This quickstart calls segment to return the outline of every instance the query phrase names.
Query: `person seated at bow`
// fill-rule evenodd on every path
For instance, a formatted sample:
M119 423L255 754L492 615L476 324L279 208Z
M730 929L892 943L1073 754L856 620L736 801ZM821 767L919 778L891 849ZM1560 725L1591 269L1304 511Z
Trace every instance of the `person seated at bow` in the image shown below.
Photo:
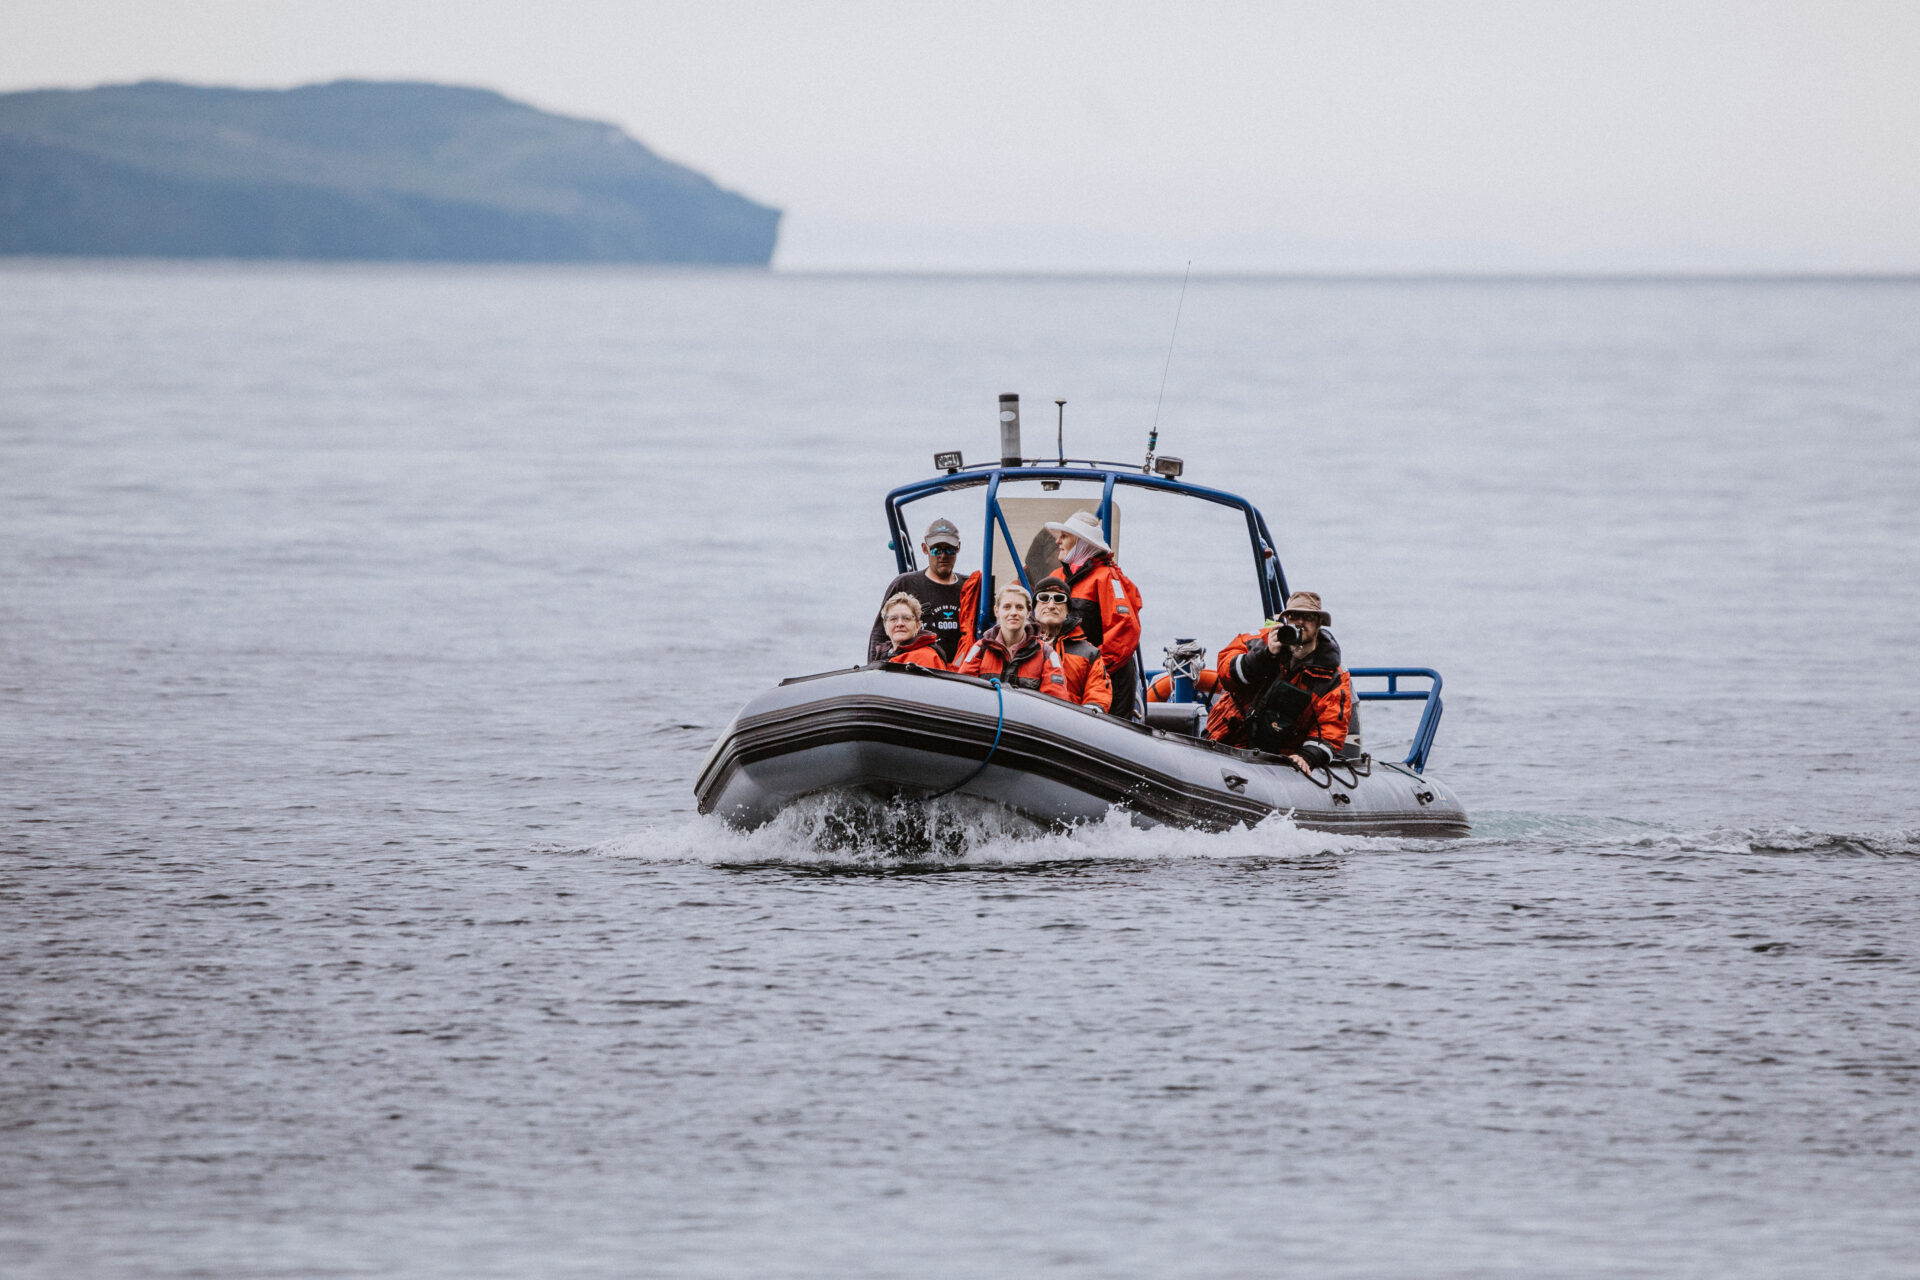
M890 664L918 666L945 672L950 669L939 653L938 638L932 630L924 629L922 606L916 597L903 591L890 595L882 606L881 617L889 643L880 660Z
M1100 651L1085 639L1079 620L1070 614L1068 585L1057 575L1044 578L1035 587L1034 623L1041 637L1056 649L1063 664L1069 700L1105 712L1111 708L1112 685Z
M1049 522L1044 527L1055 533L1061 565L1060 575L1069 588L1069 609L1080 622L1085 639L1100 650L1111 684L1111 712L1117 716L1132 716L1135 699L1135 675L1132 667L1141 633L1138 591L1120 570L1103 535L1101 521L1091 512L1075 511L1065 522Z
M959 674L1000 679L1005 684L1038 691L1070 702L1065 673L1058 651L1030 626L1029 596L1024 587L1011 583L997 592L995 612L998 624L977 638L956 669Z
M1342 665L1340 646L1326 627L1331 621L1316 592L1298 592L1289 597L1280 620L1270 621L1261 631L1239 635L1221 651L1216 667L1216 691L1206 727L1207 737L1238 747L1248 747L1286 758L1303 773L1330 763L1346 742L1353 704L1352 681Z

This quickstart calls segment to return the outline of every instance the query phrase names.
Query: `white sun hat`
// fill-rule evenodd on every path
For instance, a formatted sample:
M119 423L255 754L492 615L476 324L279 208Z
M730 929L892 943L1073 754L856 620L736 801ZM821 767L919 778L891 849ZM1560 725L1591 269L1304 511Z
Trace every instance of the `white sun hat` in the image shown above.
M1094 513L1082 510L1074 512L1065 522L1048 522L1044 527L1048 530L1067 533L1090 545L1100 552L1110 552L1111 548L1103 537L1100 521Z

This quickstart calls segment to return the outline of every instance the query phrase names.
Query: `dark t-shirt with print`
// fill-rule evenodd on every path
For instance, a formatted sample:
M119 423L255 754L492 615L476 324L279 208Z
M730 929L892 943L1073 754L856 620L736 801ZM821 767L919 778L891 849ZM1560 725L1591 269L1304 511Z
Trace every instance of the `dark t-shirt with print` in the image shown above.
M934 633L937 639L936 648L945 662L951 665L955 659L960 635L960 601L963 579L957 574L949 584L936 583L923 571L915 571L895 577L883 595L883 601L899 591L915 596L922 606L922 627ZM876 661L886 656L891 646L882 618L876 613L869 640L868 661Z

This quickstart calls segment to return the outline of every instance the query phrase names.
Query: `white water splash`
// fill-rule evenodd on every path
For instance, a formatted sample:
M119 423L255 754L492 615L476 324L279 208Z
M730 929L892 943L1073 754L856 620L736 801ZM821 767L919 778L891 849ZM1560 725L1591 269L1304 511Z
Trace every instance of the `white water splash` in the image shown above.
M1064 831L1039 827L998 806L954 796L929 806L888 804L861 796L818 796L788 807L777 819L754 831L740 831L710 816L647 829L597 845L587 851L600 856L662 862L698 862L713 865L779 864L876 869L939 866L1017 866L1069 861L1306 858L1394 842L1299 829L1288 816L1276 815L1251 828L1242 826L1217 833L1178 828L1136 826L1126 812L1112 809L1103 821Z

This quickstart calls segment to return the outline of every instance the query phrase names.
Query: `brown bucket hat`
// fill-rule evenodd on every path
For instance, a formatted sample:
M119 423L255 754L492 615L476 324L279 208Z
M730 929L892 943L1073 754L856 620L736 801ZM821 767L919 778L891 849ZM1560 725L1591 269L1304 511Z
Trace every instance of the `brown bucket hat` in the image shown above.
M1330 625L1330 614L1323 609L1321 598L1318 593L1303 591L1293 593L1287 600L1283 613L1288 612L1315 614L1321 626Z

